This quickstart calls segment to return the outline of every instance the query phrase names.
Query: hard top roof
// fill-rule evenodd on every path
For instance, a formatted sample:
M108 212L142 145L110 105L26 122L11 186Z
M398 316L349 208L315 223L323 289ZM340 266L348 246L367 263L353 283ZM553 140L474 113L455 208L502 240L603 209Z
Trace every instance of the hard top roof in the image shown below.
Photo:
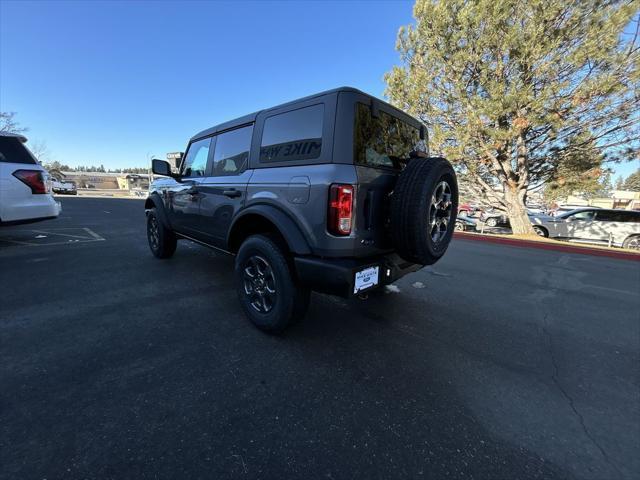
M15 138L17 138L20 142L25 143L27 142L27 138L23 135L18 133L4 132L0 132L0 136Z
M344 86L321 92L280 104L269 108L263 109L247 115L222 123L204 130L193 136L190 141L193 141L200 138L215 134L215 133L239 126L250 123L255 122L256 117L261 113L267 111L279 109L293 104L336 93L343 92L349 92L364 95L375 99L402 113L400 110L373 96L353 87Z

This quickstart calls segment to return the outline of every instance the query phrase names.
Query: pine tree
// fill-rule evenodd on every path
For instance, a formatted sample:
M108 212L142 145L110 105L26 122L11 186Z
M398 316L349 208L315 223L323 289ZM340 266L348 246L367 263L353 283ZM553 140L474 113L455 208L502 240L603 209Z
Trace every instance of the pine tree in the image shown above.
M625 190L640 192L640 168L637 171L633 173L628 177L626 179L624 183L623 188Z
M417 0L414 9L415 24L400 29L397 45L403 63L386 74L387 94L395 104L419 117L429 127L432 152L445 156L455 164L461 179L476 194L508 214L514 233L534 234L525 209L528 190L556 179L569 162L585 163L574 170L589 171L595 155L603 161L625 161L636 156L640 137L640 80L637 13L640 6L639 0L624 1L582 0L576 3L557 0Z

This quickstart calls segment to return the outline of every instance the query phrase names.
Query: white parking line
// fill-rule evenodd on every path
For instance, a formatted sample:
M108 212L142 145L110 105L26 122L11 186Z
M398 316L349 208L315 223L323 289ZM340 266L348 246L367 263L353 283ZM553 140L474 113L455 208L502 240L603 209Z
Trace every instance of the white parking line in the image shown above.
M52 235L68 237L79 239L87 239L87 237L85 236L72 235L68 234L49 232L51 231L37 230L31 230L34 232L46 235Z
M98 241L104 241L105 239L88 228L85 228L83 229Z
M634 292L610 287L596 285L584 284L586 285L582 285L587 288L591 288L604 291L629 295L636 297L638 296L638 292Z
M10 237L4 237L0 235L0 242L35 247L58 245L68 245L74 243L87 243L107 240L89 228L76 227L78 228L62 228L47 230L25 230L17 232L13 232L14 235L34 234L33 238L38 239L50 238L53 239L57 237L61 239L66 237L66 241L40 242L25 241L24 238L18 240ZM73 230L86 232L86 234L80 235L68 233L61 233L60 230L64 231Z

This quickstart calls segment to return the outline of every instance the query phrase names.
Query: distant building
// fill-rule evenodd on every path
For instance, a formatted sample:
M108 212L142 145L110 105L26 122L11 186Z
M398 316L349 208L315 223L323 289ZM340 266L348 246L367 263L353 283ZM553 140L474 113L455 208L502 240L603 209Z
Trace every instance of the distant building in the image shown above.
M634 191L614 190L612 194L612 198L614 202L614 208L623 208L627 209L640 210L640 192Z
M92 172L64 171L49 172L55 177L61 180L64 179L74 181L79 189L95 189L118 190L147 190L149 186L149 174L114 173Z
M610 197L593 198L589 200L582 198L584 197L569 195L563 204L590 206L613 209L640 210L640 192L617 190L612 192Z
M148 190L150 181L149 180L149 174L121 174L117 177L118 187L122 190Z

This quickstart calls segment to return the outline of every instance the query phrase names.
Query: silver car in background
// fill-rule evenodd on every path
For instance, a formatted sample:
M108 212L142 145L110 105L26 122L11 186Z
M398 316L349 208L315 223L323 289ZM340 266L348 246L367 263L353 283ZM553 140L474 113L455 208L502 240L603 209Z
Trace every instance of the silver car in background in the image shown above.
M538 215L530 217L534 229L539 236L562 239L588 243L595 243L616 246L633 249L640 249L640 211L593 208L580 208L556 216Z

